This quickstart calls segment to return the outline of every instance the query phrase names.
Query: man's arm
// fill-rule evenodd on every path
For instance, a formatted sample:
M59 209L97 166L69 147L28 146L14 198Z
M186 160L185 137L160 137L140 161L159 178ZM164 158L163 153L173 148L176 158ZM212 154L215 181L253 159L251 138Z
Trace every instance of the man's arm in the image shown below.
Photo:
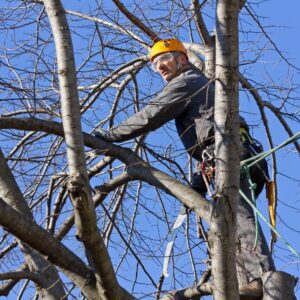
M175 118L186 110L189 106L190 98L194 93L193 89L190 88L184 79L179 77L174 79L160 94L149 102L150 103L140 111L130 117L125 121L117 126L112 128L108 131L99 133L98 136L101 137L107 141L114 142L120 142L132 139L160 127L169 121Z

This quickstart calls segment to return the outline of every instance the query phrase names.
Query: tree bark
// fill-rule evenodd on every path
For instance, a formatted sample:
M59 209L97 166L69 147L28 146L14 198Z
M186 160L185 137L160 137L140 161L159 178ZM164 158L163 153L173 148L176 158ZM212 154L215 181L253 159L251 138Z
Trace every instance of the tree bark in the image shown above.
M209 202L197 192L183 184L177 180L161 171L150 167L148 163L144 161L136 154L128 148L123 148L117 145L109 143L88 134L83 133L85 146L93 148L97 148L98 152L118 159L124 163L129 167L128 174L134 179L139 179L168 192L181 201L185 205L194 211L210 225L211 207ZM25 130L38 130L64 137L62 126L59 122L41 120L36 118L22 118L0 117L0 129L11 128Z
M87 173L83 140L79 100L73 47L70 32L63 7L60 0L44 0L45 7L53 33L56 51L58 68L62 113L63 125L67 150L67 155L70 174L70 178L68 184L68 189L74 208L76 229L78 239L82 241L88 254L89 260L95 272L98 299L108 300L133 299L133 297L119 285L106 247L97 227L97 219L88 177Z
M278 271L271 271L264 273L262 278L263 282L264 289L263 296L263 300L283 300L281 299L290 300L296 300L296 298L294 292L294 288L297 282L297 279L287 273Z
M50 234L44 229L39 226L35 223L20 216L22 215L9 206L4 200L0 198L0 224L9 232L14 235L19 239L27 242L25 243L46 257L48 261L60 267L65 274L71 279L74 284L80 288L85 295L87 295L88 299L98 299L95 290L94 276L90 269L84 264L82 260ZM54 299L59 299L59 297Z
M216 51L215 46L215 37L213 34L210 38L210 43L205 46L205 73L206 77L211 78L215 75L215 65L216 67L215 60Z
M20 240L17 241L24 255L26 263L28 266L30 271L39 275L40 279L39 284L35 281L38 293L41 299L53 300L61 298L65 296L65 292L61 281L58 275L56 268L45 259L36 251ZM32 222L33 218L32 214L11 172L8 166L1 150L0 151L0 198L4 199L5 202L19 212L25 220Z
M215 121L216 181L216 187L215 204L213 210L211 227L209 233L209 243L211 248L212 258L212 268L213 286L212 288L214 299L221 300L232 300L239 299L235 261L236 217L239 192L239 125L238 102L238 0L232 1L220 0L217 2L216 19L216 66Z

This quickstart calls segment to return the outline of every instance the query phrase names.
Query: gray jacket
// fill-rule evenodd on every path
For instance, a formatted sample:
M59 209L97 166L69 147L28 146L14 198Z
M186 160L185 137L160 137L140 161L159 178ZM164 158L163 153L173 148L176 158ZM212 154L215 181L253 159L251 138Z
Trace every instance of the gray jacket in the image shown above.
M199 71L195 68L191 67L184 71L179 75L171 80L161 92L154 98L140 111L129 118L124 122L109 130L105 136L105 140L113 142L119 142L131 139L156 129L171 120L175 119L177 130L180 137L187 151L197 160L201 160L201 155L203 148L212 143L214 132L213 110L214 98L214 85L209 83L209 80Z

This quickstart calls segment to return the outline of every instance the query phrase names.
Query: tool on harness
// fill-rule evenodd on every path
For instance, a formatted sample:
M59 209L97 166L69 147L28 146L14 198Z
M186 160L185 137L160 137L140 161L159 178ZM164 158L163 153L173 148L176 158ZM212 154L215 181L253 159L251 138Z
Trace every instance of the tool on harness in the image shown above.
M270 222L273 227L276 228L276 206L275 187L275 182L273 181L269 181L271 182L267 182L266 187L266 194L268 199L269 213ZM277 240L277 236L275 232L271 230L272 240L274 242L278 241Z
M249 168L250 172L250 175L252 179L255 183L256 184L255 195L257 198L263 189L265 184L270 181L268 171L267 161L264 159L257 164ZM241 141L244 147L249 152L243 155L242 154L241 161L259 154L263 152L263 148L261 143L255 139L251 137L249 133L245 128L241 127L240 129L240 133Z
M275 228L276 226L276 207L275 186L275 182L270 180L268 172L268 167L265 158L249 168L244 165L241 166L241 172L246 173L251 191L253 194L253 185L251 188L251 180L255 179L256 186L254 191L255 195L252 194L252 202L255 206L255 199L261 192L265 184L266 186L266 195L268 202L269 217L271 225ZM252 157L257 155L263 152L263 148L261 144L257 140L253 139L245 129L241 128L240 130L241 140L244 145L249 151ZM277 237L274 231L271 231L272 238L272 242L277 242ZM254 214L257 227L257 214L254 209ZM258 244L257 243L258 227L256 233L256 240L254 245Z
M169 262L174 243L175 240L179 229L186 219L187 218L188 208L184 206L182 206L176 220L175 221L171 229L165 253L163 265L163 274L164 278L169 276L168 270Z
M202 155L202 161L196 164L195 173L193 173L191 187L201 194L206 194L207 192L210 197L213 193L212 189L214 188L213 181L215 173L215 157L214 146L213 144L208 146L203 150Z
M294 255L295 254L300 259L300 254L285 240L275 228L276 222L276 214L275 183L269 180L267 166L265 158L272 153L299 138L300 138L300 131L295 135L280 145L268 151L264 152L260 143L249 136L247 129L241 128L241 140L244 146L250 142L251 146L258 154L254 155L254 152L247 158L241 161L241 173L246 173L248 178L250 187L253 191L251 194L254 201L249 200L242 190L239 190L240 194L244 199L252 208L255 214L260 216L263 220L272 230L274 236L273 240L276 241L277 237L281 238ZM266 182L266 186L269 203L270 223L269 223L256 207L255 204L256 195L254 193L255 190L257 194L257 182L252 180L250 171L252 171L254 166L262 162L266 169L258 168L260 172L259 178L264 177L264 182L261 188L261 190ZM186 207L182 207L178 216L171 230L169 239L165 255L163 270L163 274L165 277L169 277L168 270L168 265L173 246L178 230L185 220L188 212ZM202 173L203 167L198 162L197 167L201 166L193 175L191 187L202 194L207 193L207 188L203 176L199 176L200 170ZM212 163L210 166L214 167L214 146L211 144L211 149L204 153L203 158Z
M268 171L267 161L264 159L257 164L251 167L241 164L241 174L246 174L249 183L249 187L251 194L251 199L252 203L256 208L256 199L263 189L264 186L270 181ZM243 159L255 156L263 152L263 148L260 142L251 137L249 133L245 128L241 127L240 132L241 141L243 145L249 152L241 158ZM259 233L258 224L258 216L257 211L253 209L254 216L255 220L256 234L254 244L254 249L256 248L258 241L258 231ZM269 205L268 206L270 210L270 200L267 196ZM271 217L271 211L269 212Z
M241 142L246 145L248 145L252 148L249 149L252 149L251 152L258 153L259 153L263 152L263 148L260 142L257 141L257 140L250 136L250 135L247 129L243 127L240 127L240 134Z
M208 195L211 196L213 195L212 188L214 188L213 180L215 176L215 156L214 145L210 145L203 150L202 155L201 170L202 176L206 186Z
M202 153L202 159L201 163L197 163L192 179L191 187L203 195L207 193L210 197L213 193L212 191L214 188L215 166L215 157L214 144L211 144L204 149ZM241 156L241 160L243 160L258 154L262 152L263 148L260 142L251 137L247 129L241 126L240 131L240 139L243 146ZM256 198L261 192L266 182L270 181L269 179L267 163L266 160L262 160L257 165L250 167L250 176L255 186L254 192Z
M300 254L279 234L275 227L276 225L276 209L275 186L275 182L269 181L267 184L267 193L269 204L270 224L266 219L246 196L240 188L240 194L245 200L253 209L264 221L270 228L272 232L272 237L273 241L276 241L278 237L283 240L286 245L290 250L294 254L300 259ZM260 153L241 162L241 168L248 169L255 165L266 158L269 155L300 138L300 131L285 141L281 144L267 151Z

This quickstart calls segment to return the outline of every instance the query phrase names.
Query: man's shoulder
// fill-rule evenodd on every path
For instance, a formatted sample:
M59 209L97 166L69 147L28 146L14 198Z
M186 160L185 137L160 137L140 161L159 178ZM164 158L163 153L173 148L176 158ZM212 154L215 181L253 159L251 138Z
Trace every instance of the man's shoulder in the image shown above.
M209 79L199 70L195 67L187 70L178 76L179 77L181 77L177 80L185 82L185 85L191 88L194 86L201 86L206 85L209 83Z
M199 79L204 78L204 75L199 71L201 70L197 70L189 68L184 70L170 81L167 86L175 83L175 84L179 82L187 82L191 80L192 79Z
M195 67L193 68L188 68L172 79L165 87L162 92L163 93L183 92L191 92L195 89L198 89L199 87L207 85L209 81L202 72Z

